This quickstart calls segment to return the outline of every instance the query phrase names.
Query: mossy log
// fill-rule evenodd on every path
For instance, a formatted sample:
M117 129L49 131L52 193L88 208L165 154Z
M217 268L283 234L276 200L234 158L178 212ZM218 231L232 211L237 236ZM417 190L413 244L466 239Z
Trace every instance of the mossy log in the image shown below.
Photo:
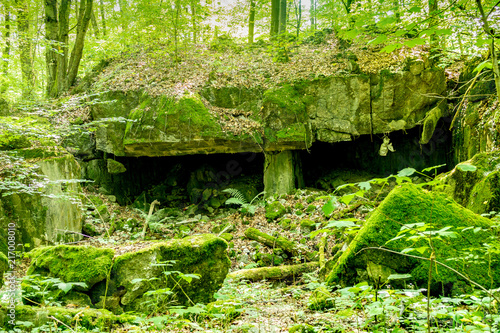
M313 271L320 267L318 262L310 262L304 264L281 266L269 267L265 267L250 269L245 269L233 272L227 275L227 277L236 280L248 280L253 282L263 280L281 280L288 279L300 276L304 273L308 273Z
M307 258L311 258L312 254L305 250L299 248L297 244L281 236L277 237L272 236L262 232L257 229L253 228L248 228L244 233L247 238L254 240L262 244L272 248L279 248L289 254L293 256L297 256L301 254Z

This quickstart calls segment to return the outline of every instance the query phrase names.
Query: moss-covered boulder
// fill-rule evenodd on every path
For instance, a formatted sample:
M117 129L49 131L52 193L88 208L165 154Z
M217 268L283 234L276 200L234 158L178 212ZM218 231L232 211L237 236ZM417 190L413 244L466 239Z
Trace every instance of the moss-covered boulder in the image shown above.
M274 201L266 206L265 209L266 213L265 214L266 218L270 221L276 220L284 215L286 211L285 207L278 201Z
M60 245L54 246L37 248L29 253L32 260L27 272L27 276L21 285L24 296L23 301L27 304L43 304L52 303L92 305L89 296L85 294L97 283L106 280L110 273L113 263L114 251L110 249L102 249L89 246L77 246ZM75 291L83 291L82 295Z
M476 154L473 158L456 166L453 170L441 177L442 182L445 186L443 191L457 202L463 206L478 214L488 213L492 211L500 212L500 151L494 151L492 152Z
M213 301L214 293L221 287L230 267L230 261L226 254L227 242L211 234L204 234L166 242L161 242L145 249L135 252L124 254L116 258L112 273L112 279L116 282L116 286L124 290L121 302L125 311L147 311L147 305L156 297L145 294L149 291L171 289L161 295L156 291L156 296L165 296L164 301L175 301L179 304L190 305L194 303L208 303ZM189 282L181 278L178 272L185 274L197 274L200 278L194 278ZM161 306L160 303L153 306Z
M103 332L110 332L112 329L134 321L137 317L130 315L117 316L106 310L57 307L46 307L42 308L27 306L24 305L15 307L15 319L16 325L13 325L12 319L7 314L7 307L0 308L0 327L7 329L14 329L14 327L20 332L29 331L34 327L39 327L48 324L53 328L64 330L70 329L76 332L86 330L91 330Z
M397 253L405 249L419 249L410 253L429 258L430 254L427 236L433 231L432 243L435 250L435 259L453 268L486 288L492 288L500 285L500 266L498 260L494 254L490 257L484 254L485 243L494 243L498 241L491 238L491 221L475 214L459 205L444 194L427 192L410 183L396 188L388 195L368 220L335 264L327 278L328 284L352 285L361 280L371 280L378 283L392 273L411 274L411 280L419 286L426 287L429 270L429 261L411 258ZM453 272L441 266L432 270L432 292L450 294L463 292L469 284L464 279ZM410 230L400 238L389 242L397 236L403 225ZM383 247L396 252L389 252L378 249L366 249L372 247ZM469 260L477 255L481 260Z
M60 278L63 282L78 282L85 283L87 287L81 289L86 290L91 289L95 284L106 279L110 272L113 264L114 250L89 246L80 246L58 245L59 246L44 247L36 249L30 253L32 261L27 273L29 275L39 274L43 276Z

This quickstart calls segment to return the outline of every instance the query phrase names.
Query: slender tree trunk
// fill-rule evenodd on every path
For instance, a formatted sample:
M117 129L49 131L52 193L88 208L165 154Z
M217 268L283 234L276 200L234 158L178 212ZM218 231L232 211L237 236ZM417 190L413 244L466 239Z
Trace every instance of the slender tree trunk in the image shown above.
M5 4L4 11L4 23L5 35L4 33L5 41L5 46L2 53L2 71L4 78L0 79L0 94L4 94L7 90L9 85L7 80L5 79L8 74L9 65L10 57L10 48L11 44L10 39L10 9Z
M3 50L2 57L3 58L2 69L3 74L6 75L8 74L8 68L10 57L10 50L11 46L10 35L11 31L10 20L10 13L9 9L6 5L4 8L5 21L4 19L5 36L4 34L5 40L5 46Z
M45 25L47 45L46 50L47 81L46 88L47 96L52 97L57 96L57 54L56 50L58 46L58 28L57 5L57 0L45 0Z
M92 29L93 27L94 36L98 38L100 34L99 29L99 28L96 16L94 10L92 10L91 17Z
M17 23L19 39L19 46L21 69L23 85L22 92L23 97L29 98L33 95L34 77L32 54L32 45L29 33L30 28L28 4L26 0L16 0L15 2L17 9Z
M67 73L69 38L69 18L70 14L71 0L61 0L59 9L58 22L58 35L57 39L58 43L57 47L59 52L56 54L57 60L56 64L57 68L56 73L57 77L56 84L56 89L55 96L59 95L63 91L65 90L68 85L67 80Z
M254 33L255 19L256 7L255 0L250 0L249 22L248 44L252 44L254 40Z
M195 0L191 0L190 6L191 12L192 34L193 32L193 43L196 44L197 42L197 32L198 26L197 28L196 11L196 2Z
M316 30L316 7L315 9L316 1L314 0L310 0L310 20L311 28L312 30Z
M399 0L393 0L393 2L395 13L396 21L399 22L400 22L400 5Z
M295 7L295 12L297 23L296 28L296 30L297 40L299 37L301 25L302 13L302 7L301 0L298 0L298 4L295 2L294 1Z
M281 35L286 33L287 27L287 0L280 0L280 5L279 14L280 12L279 19L279 29L278 34Z
M85 37L90 22L93 4L93 0L81 0L77 27L77 33L74 46L71 55L69 62L68 69L68 74L67 89L75 82L78 71L79 65L82 57Z
M106 27L105 14L104 1L102 0L100 0L100 10L102 26L103 34L104 38L106 35Z
M438 0L428 0L429 16L429 28L431 29L435 28L438 22L435 16L438 10ZM433 55L437 53L438 42L437 38L435 34L431 34L430 39L431 55Z
M272 5L271 10L271 28L270 33L271 37L274 37L278 35L279 30L280 10L280 0L272 0L271 5Z
M492 64L492 69L494 74L494 78L496 87L497 95L498 100L500 101L500 69L498 63L498 57L495 46L495 36L496 34L493 28L491 28L488 20L488 16L485 13L482 5L481 0L476 0L477 5L480 13L483 24L483 28L485 32L492 40L490 44L490 49Z

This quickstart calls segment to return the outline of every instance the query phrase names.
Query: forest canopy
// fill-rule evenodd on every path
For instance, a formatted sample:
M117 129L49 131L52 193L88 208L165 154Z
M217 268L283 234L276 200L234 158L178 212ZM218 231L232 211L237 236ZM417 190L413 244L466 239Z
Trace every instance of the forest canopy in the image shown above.
M357 42L377 48L382 53L397 52L401 49L422 48L430 51L432 61L444 67L466 56L485 56L475 70L492 69L495 74L497 93L500 97L500 83L498 73L499 2L494 0L411 1L319 0L237 0L215 1L193 0L186 1L174 0L161 1L47 0L42 2L29 0L2 0L0 4L1 98L10 101L33 101L48 97L57 97L67 92L101 62L145 49L155 48L163 50L165 59L181 66L186 52L201 52L205 48L221 51L220 60L224 60L224 47L238 45L242 51L254 45L264 46L272 62L287 63L296 45L323 43L325 35L332 34L348 45Z

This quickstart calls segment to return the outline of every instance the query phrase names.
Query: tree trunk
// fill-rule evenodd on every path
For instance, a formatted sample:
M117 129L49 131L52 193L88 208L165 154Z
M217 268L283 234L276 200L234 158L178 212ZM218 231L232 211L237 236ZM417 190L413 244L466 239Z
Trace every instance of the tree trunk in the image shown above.
M59 95L63 91L64 91L67 85L67 73L69 38L69 18L70 12L71 0L61 0L59 9L58 32L58 37L57 39L58 43L57 47L59 51L56 56L57 61L56 64L57 69L56 71L57 79L55 96Z
M488 20L488 16L485 13L482 5L481 0L476 0L477 5L480 13L483 24L483 28L485 32L492 40L490 44L490 51L492 62L492 68L494 75L494 77L498 100L500 101L500 69L498 63L498 56L495 47L495 36L496 34L493 28L491 28Z
M46 92L48 97L53 97L57 96L57 53L56 51L58 43L58 29L57 6L57 0L45 0L45 25L47 44L46 53L47 81Z
M191 10L191 17L192 27L193 39L193 43L196 44L197 42L197 29L196 10L196 2L195 0L191 0L190 6Z
M435 16L438 10L438 0L428 0L429 18L429 29L432 29L436 27L438 21L436 20ZM430 54L433 55L437 53L438 41L436 36L433 32L430 37L430 44L431 50Z
M106 29L105 12L104 4L103 0L100 0L100 10L102 26L103 34L104 38L106 35Z
M248 44L252 44L254 40L254 36L255 16L255 6L256 8L255 0L250 0L249 22Z
M92 10L91 17L92 26L94 34L94 36L98 38L100 33L99 30L99 28L96 16L94 10Z
M299 37L301 24L302 14L302 7L301 0L298 0L298 5L295 1L295 12L297 23L296 28L296 32L297 40Z
M34 76L32 56L32 45L29 33L29 28L30 28L28 4L25 0L16 0L15 2L17 9L17 22L19 41L19 46L21 69L23 86L22 89L22 96L28 98L32 96L34 83Z
M77 33L74 46L71 55L68 68L68 76L67 89L75 82L78 71L79 65L82 57L85 37L90 22L93 4L93 0L81 0L77 28Z
M128 26L128 21L127 2L124 0L120 0L118 1L121 15L121 21L122 31L126 31Z
M3 60L2 69L3 74L6 75L8 74L8 69L10 54L10 48L11 44L10 37L10 12L6 5L4 8L5 14L4 12L5 17L4 24L5 33L4 37L5 41L5 46L3 50L2 56Z
M310 18L311 28L312 30L316 30L316 7L315 9L316 2L315 0L311 0L310 3Z
M270 33L271 37L274 37L278 35L279 29L280 8L280 0L272 0L271 5L272 5L271 10L271 28Z
M279 29L278 34L281 35L286 33L287 25L287 0L280 0L279 19Z

